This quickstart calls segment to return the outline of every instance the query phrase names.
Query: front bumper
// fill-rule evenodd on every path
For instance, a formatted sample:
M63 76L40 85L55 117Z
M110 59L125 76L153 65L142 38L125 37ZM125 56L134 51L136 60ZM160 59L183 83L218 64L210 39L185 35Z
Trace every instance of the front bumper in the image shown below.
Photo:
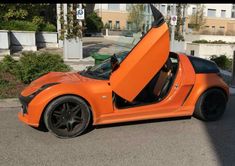
M21 109L18 114L18 117L20 121L22 121L27 124L31 126L37 127L40 125L37 123L33 123L30 121L30 117L28 113L28 106L30 102L33 99L31 98L20 95L19 98L19 100L22 105Z
M39 123L33 123L28 120L30 119L29 116L30 115L24 114L21 112L19 112L18 115L19 120L29 125L34 127L38 127L39 125Z

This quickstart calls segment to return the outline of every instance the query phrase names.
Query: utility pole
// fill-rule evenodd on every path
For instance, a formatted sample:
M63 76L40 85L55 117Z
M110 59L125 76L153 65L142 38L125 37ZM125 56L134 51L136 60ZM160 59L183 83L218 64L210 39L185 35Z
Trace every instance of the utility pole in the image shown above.
M183 23L182 34L185 39L186 27L186 15L187 11L186 13L187 8L187 4L184 4L183 9Z
M233 60L232 73L232 80L231 87L234 88L235 88L235 51L234 49L233 56Z
M172 25L171 28L171 50L172 50L174 46L174 42L175 30L175 25ZM172 15L176 15L176 4L173 4L173 11Z
M82 27L82 21L80 20L78 20L80 26ZM79 9L82 9L82 3L79 4Z
M67 46L66 41L67 43L66 39L67 33L67 28L64 33L64 40L63 45L64 55L64 59L67 60L68 58L68 57L67 53L65 53L67 49ZM67 7L67 3L64 3L63 6L63 12L64 16L63 14L64 20L64 25L67 25L67 11L68 13Z
M60 18L61 8L61 4L59 3L57 4L56 4L57 18L57 26L58 40L58 44L59 48L62 48L63 46L63 40L60 39L61 24L60 22L61 16Z

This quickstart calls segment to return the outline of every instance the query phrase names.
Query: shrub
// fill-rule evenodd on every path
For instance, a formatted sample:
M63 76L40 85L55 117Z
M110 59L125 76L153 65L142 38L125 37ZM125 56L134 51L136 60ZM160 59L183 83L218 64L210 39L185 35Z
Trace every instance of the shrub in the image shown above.
M221 69L227 70L231 71L232 69L232 60L228 58L224 55L219 56L213 55L210 57L210 60L214 61Z
M33 21L32 22L28 21L17 20L5 21L0 21L0 29L5 30L14 30L31 31L47 31L52 32L56 31L56 27L52 24L48 23L44 23L41 19L40 21L40 17L35 17Z
M6 55L0 63L0 71L3 72L9 72L13 74L15 73L16 65L17 61L13 59L10 55Z
M32 31L36 31L38 26L33 23L28 21L16 20L12 20L10 21L0 21L0 29L7 30L17 30Z
M103 27L103 23L101 19L101 17L100 17L94 12L88 15L87 16L85 20L86 21L87 31L90 32L101 32L101 30Z
M28 53L25 52L20 59L16 67L17 69L16 76L25 83L29 83L34 80L38 78L40 76L51 71L70 71L70 67L68 65L64 64L62 57L60 55L56 54L47 53L47 52L42 53L26 52Z
M203 39L204 40L197 40L191 42L193 43L208 43L208 41Z
M48 23L43 23L39 25L38 26L37 31L41 31L54 32L56 31L56 29L55 25Z
M42 17L40 16L34 16L32 20L32 23L36 25L39 25L43 23L44 21Z
M210 41L208 41L203 39L201 40L196 40L191 42L194 43L201 43L204 44L202 43L216 44L227 44L228 42L220 40Z

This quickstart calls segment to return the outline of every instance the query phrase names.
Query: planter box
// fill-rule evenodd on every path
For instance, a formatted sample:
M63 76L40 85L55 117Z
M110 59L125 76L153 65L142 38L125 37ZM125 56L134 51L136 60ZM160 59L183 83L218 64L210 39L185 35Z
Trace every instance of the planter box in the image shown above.
M228 42L235 42L235 36L231 36L217 35L197 35L187 34L185 37L185 41L190 42L194 41L195 40L204 40L211 41L220 40Z
M12 52L19 51L37 51L35 35L35 32L31 31L11 31L10 34L10 38L11 46L10 48Z
M78 60L83 58L83 50L82 43L81 39L78 38L77 40L75 39L68 39L70 40L65 39L64 42L64 50L63 48L64 54L64 59L67 60Z
M43 47L50 48L58 48L58 39L57 32L37 32L36 35L36 44L38 48L45 48Z
M10 49L9 51L10 46L10 42L9 31L7 30L0 30L0 55L5 55L10 54Z

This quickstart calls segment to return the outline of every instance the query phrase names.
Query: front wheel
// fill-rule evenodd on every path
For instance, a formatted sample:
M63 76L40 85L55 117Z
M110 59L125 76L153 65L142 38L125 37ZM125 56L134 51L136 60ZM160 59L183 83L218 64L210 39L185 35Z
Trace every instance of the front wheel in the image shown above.
M56 136L62 138L70 138L75 137L83 133L87 128L89 124L91 118L91 114L88 106L87 105L85 101L78 97L74 96L63 96L56 99L49 104L45 111L44 116L44 121L46 126L48 130Z
M226 108L227 100L227 98L225 94L222 90L218 89L209 89L200 96L197 102L195 107L194 116L202 120L207 121L213 121L217 120L221 118Z

